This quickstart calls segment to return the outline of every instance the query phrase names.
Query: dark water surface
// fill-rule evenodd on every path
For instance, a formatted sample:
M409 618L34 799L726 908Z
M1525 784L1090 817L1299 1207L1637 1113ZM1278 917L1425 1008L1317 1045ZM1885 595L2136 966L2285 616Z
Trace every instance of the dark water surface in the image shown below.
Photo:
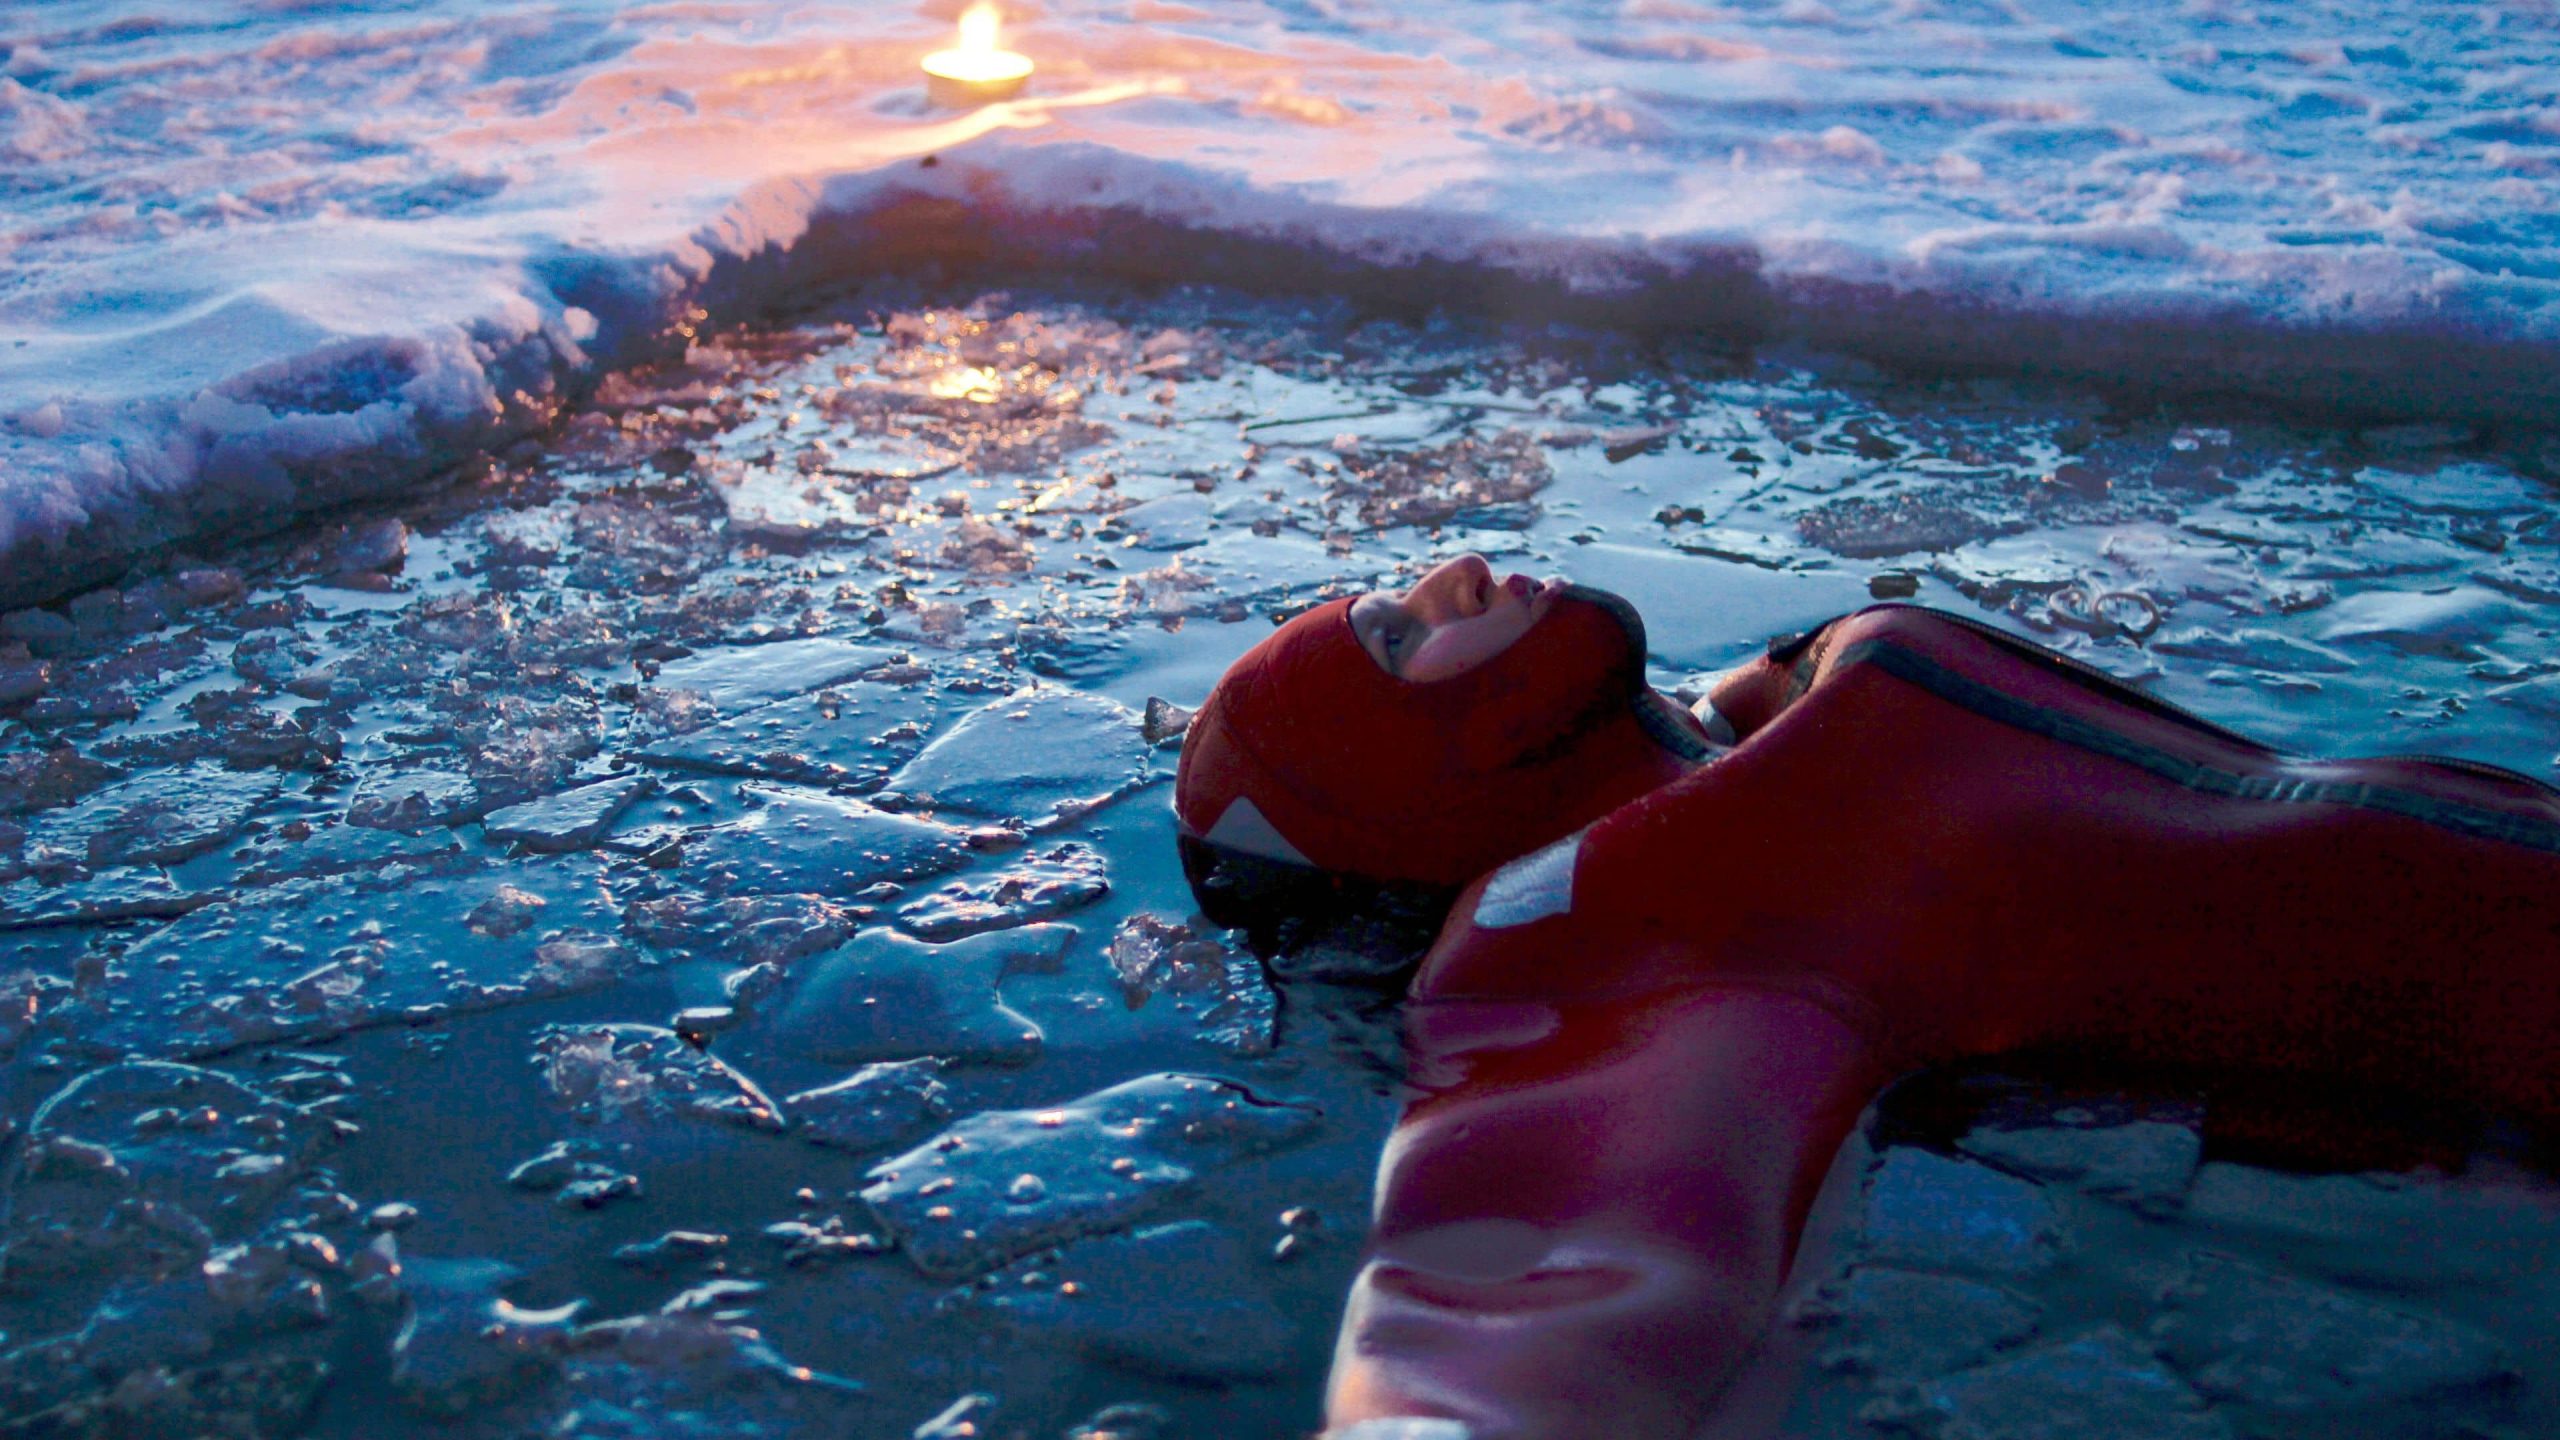
M508 452L435 495L145 573L57 609L0 616L1 1435L1289 1435L1308 1432L1394 1096L1392 983L1284 983L1193 912L1165 812L1173 752L1141 721L1151 696L1188 706L1280 614L1468 551L1626 592L1648 616L1659 683L1691 686L1784 633L1888 594L1986 616L2278 744L2325 752L2450 751L2548 777L2560 759L2560 501L2541 450L2447 428L2321 433L2226 416L2140 414L1987 384L1894 382L1818 363L1634 352L1604 336L1410 326L1222 293L946 295L882 288L796 328L701 340L683 363L615 379L549 443ZM1891 1097L1835 1172L1783 1324L1723 1425L1726 1433L2160 1436L2549 1434L2560 1425L2560 1196L2509 1128L2334 1096L2335 1115L2209 1077L2058 1073L1925 1076Z

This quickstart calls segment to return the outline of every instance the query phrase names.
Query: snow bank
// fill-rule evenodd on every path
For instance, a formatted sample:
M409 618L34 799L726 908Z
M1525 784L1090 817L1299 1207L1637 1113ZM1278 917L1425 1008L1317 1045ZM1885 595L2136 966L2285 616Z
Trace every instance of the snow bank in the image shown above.
M0 426L0 603L105 579L137 551L403 485L547 417L568 393L705 308L769 303L815 277L931 253L1552 309L1626 323L1804 340L1892 361L2020 369L2171 392L2226 390L2353 416L2547 424L2560 388L2560 15L2547 3L2448 7L2419 0L2165 6L2024 0L1481 3L1477 0L1062 0L1015 7L1011 39L1043 66L1026 100L960 116L926 109L913 64L950 33L948 0L910 9L679 0L411 0L332 8L64 1L0 21Z

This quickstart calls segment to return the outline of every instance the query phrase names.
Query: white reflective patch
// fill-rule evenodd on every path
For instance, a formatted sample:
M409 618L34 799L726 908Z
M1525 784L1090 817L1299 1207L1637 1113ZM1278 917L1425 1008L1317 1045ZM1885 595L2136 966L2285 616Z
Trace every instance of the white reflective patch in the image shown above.
M1229 805L1202 839L1213 845L1302 865L1313 865L1304 853L1285 838L1248 798L1238 798Z
M1573 876L1582 836L1579 832L1507 865L1494 873L1476 904L1472 923L1481 928L1508 928L1571 911Z
M1346 1427L1327 1431L1320 1440L1470 1440L1473 1431L1462 1421L1435 1417L1399 1417L1363 1420Z
M1702 698L1692 708L1692 713L1705 729L1709 740L1716 744L1729 747L1738 744L1737 733L1731 723L1716 711L1710 699Z

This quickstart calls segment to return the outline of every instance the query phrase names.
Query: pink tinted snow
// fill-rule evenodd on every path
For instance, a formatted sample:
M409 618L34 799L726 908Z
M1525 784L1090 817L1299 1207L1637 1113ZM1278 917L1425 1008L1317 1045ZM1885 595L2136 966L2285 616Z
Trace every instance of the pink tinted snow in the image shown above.
M1112 251L1095 227L1133 217L1247 238L1208 278L1307 278L1440 261L1513 277L1660 323L1802 339L1888 359L1959 362L2254 393L2367 413L2493 420L2548 412L2560 385L2560 18L2532 6L2444 11L2410 0L2254 7L1881 0L1805 3L1146 0L1012 6L1007 37L1042 66L1026 99L962 115L925 109L915 61L950 36L955 0L893 7L434 1L388 14L275 6L217 19L74 0L0 22L0 547L0 602L106 577L134 550L391 485L527 425L696 306L729 307L943 237L1075 265ZM903 229L861 220L921 196L968 208L904 211ZM805 265L741 264L800 251Z

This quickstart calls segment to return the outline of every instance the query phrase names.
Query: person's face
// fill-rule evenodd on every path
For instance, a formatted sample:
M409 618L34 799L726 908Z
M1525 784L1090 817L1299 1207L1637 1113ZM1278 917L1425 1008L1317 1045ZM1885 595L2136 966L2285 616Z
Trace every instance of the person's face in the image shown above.
M1351 608L1349 619L1359 643L1386 672L1409 681L1431 681L1459 675L1503 652L1544 615L1557 590L1556 582L1540 583L1518 573L1497 579L1484 557L1470 553L1439 566L1401 594L1381 591L1360 598Z

